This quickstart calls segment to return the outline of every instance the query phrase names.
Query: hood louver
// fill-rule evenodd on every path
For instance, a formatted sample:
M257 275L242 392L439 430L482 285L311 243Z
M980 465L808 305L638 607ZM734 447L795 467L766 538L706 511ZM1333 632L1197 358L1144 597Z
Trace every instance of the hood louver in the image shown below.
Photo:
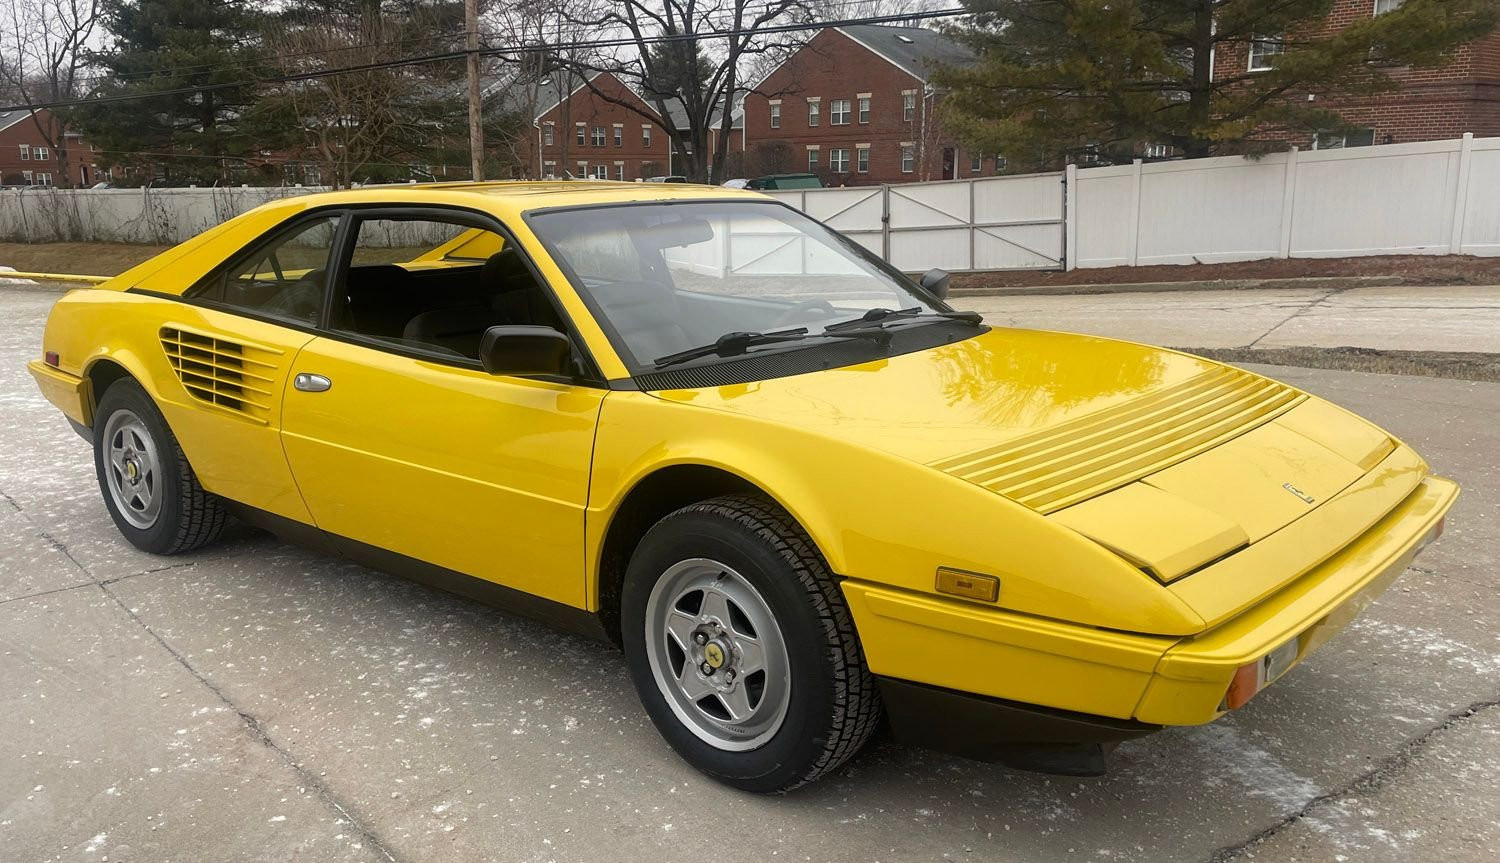
M1110 408L988 448L932 463L933 467L996 492L1044 514L1053 512L1112 490L1187 459L1260 426L1305 400L1306 396L1286 386L1237 369L1218 368L1141 399Z
M160 332L161 344L176 375L190 395L215 407L260 423L269 422L281 350L232 341L176 327L164 327Z

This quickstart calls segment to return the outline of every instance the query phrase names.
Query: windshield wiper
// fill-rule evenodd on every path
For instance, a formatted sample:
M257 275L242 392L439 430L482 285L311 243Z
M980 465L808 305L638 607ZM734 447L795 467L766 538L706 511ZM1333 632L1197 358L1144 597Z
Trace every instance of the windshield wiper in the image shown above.
M891 335L877 328L844 332L823 332L812 334L803 327L771 332L730 332L721 336L712 343L657 358L654 362L655 368L660 369L707 356L732 357L746 354L749 348L756 346L806 340L812 338L865 338L882 345L890 344Z
M956 321L976 325L982 324L982 314L972 311L945 312L924 310L918 306L906 309L894 310L883 308L870 309L858 318L825 326L824 332L858 332L862 330L877 330L883 328L884 322L900 319L936 319Z

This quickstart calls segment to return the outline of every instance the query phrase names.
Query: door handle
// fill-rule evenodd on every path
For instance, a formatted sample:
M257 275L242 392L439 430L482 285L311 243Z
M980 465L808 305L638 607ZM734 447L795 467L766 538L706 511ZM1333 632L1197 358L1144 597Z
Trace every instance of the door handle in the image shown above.
M293 385L296 390L307 392L324 392L330 389L332 384L330 379L322 375L307 373L299 373L294 376Z

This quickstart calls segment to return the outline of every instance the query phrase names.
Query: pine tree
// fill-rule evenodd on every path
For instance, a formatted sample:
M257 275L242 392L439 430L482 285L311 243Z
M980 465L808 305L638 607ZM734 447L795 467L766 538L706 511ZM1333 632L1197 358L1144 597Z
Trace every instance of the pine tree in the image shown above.
M1492 31L1497 24L1496 0L1409 0L1382 14L1359 18L1339 30L1325 26L1332 0L965 0L974 17L954 33L979 55L973 67L941 70L936 81L950 89L944 105L946 126L968 145L985 152L1001 152L1022 169L1049 169L1082 155L1107 161L1129 161L1147 144L1169 145L1188 157L1260 151L1276 147L1278 138L1347 128L1340 116L1322 106L1322 96L1372 94L1396 87L1388 69L1397 66L1428 67L1446 63L1457 46ZM1215 76L1214 58L1225 53L1247 58L1253 46L1263 68Z
M274 146L285 123L257 115L258 86L244 83L264 74L258 36L259 17L246 0L105 0L104 19L110 43L94 57L102 75L95 97L167 94L87 105L76 109L73 116L84 135L101 150L101 160L110 165L133 165L164 172L168 181L212 182L242 172L246 158Z

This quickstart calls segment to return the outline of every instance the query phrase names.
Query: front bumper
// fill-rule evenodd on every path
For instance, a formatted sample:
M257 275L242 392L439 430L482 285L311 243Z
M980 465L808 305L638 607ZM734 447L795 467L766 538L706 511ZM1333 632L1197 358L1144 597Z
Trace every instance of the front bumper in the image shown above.
M843 583L871 671L880 676L964 693L1098 717L1156 725L1193 725L1210 721L1225 713L1225 696L1237 670L1296 640L1295 656L1278 655L1277 676L1298 663L1348 623L1394 581L1438 530L1459 489L1453 482L1429 476L1346 546L1284 587L1200 635L1182 638L1114 632L1032 617L974 603L947 600L854 580ZM1350 506L1330 509L1327 518L1349 517ZM1316 522L1315 512L1303 520Z

